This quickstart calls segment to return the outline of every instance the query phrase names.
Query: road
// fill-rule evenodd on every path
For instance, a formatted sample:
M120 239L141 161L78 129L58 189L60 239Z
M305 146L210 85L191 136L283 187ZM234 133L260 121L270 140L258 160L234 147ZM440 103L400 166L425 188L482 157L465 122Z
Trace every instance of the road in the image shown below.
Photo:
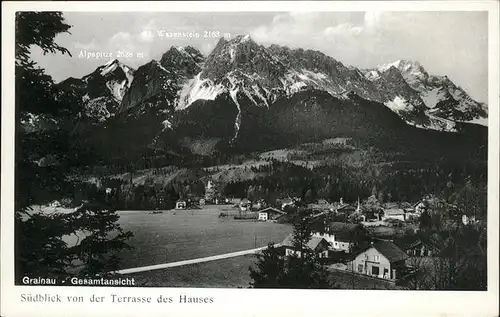
M175 267L193 264L206 262L213 261L235 257L250 254L254 254L268 247L266 246L257 248L229 253L194 259L180 261L160 264L140 267L124 269L116 271L113 273L122 274L129 274L162 269ZM277 247L281 244L276 244L273 246Z

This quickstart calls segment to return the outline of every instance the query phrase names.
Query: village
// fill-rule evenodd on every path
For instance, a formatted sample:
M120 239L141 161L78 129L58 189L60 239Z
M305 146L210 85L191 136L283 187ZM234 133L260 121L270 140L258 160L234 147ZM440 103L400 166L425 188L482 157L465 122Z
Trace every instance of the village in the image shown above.
M381 201L374 195L367 197L359 197L354 201L346 201L342 198L333 201L322 198L311 199L307 194L302 197L287 195L274 199L249 194L244 197L232 197L224 195L220 185L208 178L199 191L202 195L185 192L175 201L170 200L168 209L165 195L158 191L154 199L156 207L145 210L126 210L118 211L122 225L138 236L131 241L135 251L122 254L124 272L148 272L147 264L163 265L167 268L177 266L178 260L185 260L191 263L214 261L214 265L221 259L227 258L230 271L237 271L240 276L237 287L245 287L242 281L248 280L248 266L254 264L254 260L249 260L242 257L261 252L271 242L284 260L311 254L319 258L320 263L338 280L344 280L343 288L433 289L432 280L438 279L434 267L444 267L443 261L453 260L443 258L442 254L447 251L447 236L464 228L474 228L458 247L466 247L467 241L480 241L486 224L484 218L475 216L473 212L464 213L463 209L433 195L425 195L421 200L410 202ZM305 246L298 248L294 243L292 228L297 210L307 210L308 216L302 221L308 225L310 235ZM205 270L200 278L210 280L219 274L223 275L216 287L234 286L227 281L222 268L215 271ZM117 188L103 186L99 189L105 195L104 200L111 200ZM155 277L151 285L170 285L165 274L160 278ZM55 200L47 210L60 210L61 203ZM218 230L206 236L207 226ZM158 232L156 241L151 245L152 235ZM169 242L182 236L184 242ZM169 254L162 259L159 253ZM146 278L151 273L140 273ZM185 269L189 271L191 266L187 265ZM141 275L135 276L141 282ZM84 206L84 202L74 210Z
M222 206L219 218L231 217L236 221L242 220L257 222L289 223L291 217L300 205L310 211L309 222L312 234L304 249L299 250L294 246L291 232L283 241L277 244L282 257L302 256L301 252L313 252L330 271L375 279L395 285L403 285L416 276L419 270L426 269L419 266L422 259L432 258L440 253L440 246L431 239L421 239L418 234L424 218L434 213L440 202L430 195L417 202L387 202L380 205L374 196L352 202L345 202L341 197L339 201L329 202L323 198L306 204L300 197L288 197L271 202L267 202L263 199L252 201L247 198L236 198L224 197L218 193L213 182L207 181L204 197L197 200L189 199L179 199L175 205L175 210L197 210L202 212L204 208ZM473 225L482 222L474 217L461 214L452 205L447 215L440 215L440 221L450 226L460 226Z

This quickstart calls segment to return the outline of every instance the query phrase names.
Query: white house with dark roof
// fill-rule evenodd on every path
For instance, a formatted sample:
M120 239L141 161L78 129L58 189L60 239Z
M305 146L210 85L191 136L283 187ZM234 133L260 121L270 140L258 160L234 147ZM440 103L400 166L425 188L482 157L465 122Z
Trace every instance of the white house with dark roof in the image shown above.
M283 210L288 206L295 206L295 205L298 200L297 198L291 198L290 197L283 199L281 202L281 209Z
M258 220L261 221L272 221L276 220L280 217L286 213L282 211L272 207L268 207L268 208L263 209L258 212Z
M187 205L186 201L184 200L179 200L176 202L175 209L186 209Z
M348 268L354 272L373 276L390 280L395 280L399 278L406 266L405 262L408 257L406 253L404 252L393 243L389 241L377 241L361 250L356 253L353 258L348 264Z
M312 228L312 236L318 238L324 238L331 245L330 249L333 251L338 251L349 252L354 245L364 240L367 235L366 229L361 224L355 224L339 222L334 222L326 220L327 214L323 217L315 217L318 219L314 221Z
M294 246L293 241L293 234L289 234L284 240L281 244L285 251L284 256L294 256L301 257L303 252L307 251L316 253L320 258L328 258L328 250L330 245L324 238L314 237L314 236L307 242L305 250L299 250Z

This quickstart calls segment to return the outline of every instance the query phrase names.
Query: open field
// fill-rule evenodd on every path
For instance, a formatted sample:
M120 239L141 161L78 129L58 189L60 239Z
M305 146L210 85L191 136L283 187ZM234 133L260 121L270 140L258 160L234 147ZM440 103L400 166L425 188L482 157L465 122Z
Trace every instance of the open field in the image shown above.
M125 275L123 277L134 277L137 286L148 287L154 286L159 287L200 287L211 288L247 288L251 280L248 267L255 263L256 259L254 255L247 255L215 261L189 265L154 271Z
M223 218L218 217L221 212L236 213L233 207L227 206L206 206L201 210L171 210L158 214L145 211L120 211L120 223L124 229L132 231L134 235L129 242L135 249L120 252L121 262L120 269L165 263L204 257L249 249L264 246L271 242L279 243L293 230L290 225L266 222L261 222L244 220L240 221L232 219L231 217Z

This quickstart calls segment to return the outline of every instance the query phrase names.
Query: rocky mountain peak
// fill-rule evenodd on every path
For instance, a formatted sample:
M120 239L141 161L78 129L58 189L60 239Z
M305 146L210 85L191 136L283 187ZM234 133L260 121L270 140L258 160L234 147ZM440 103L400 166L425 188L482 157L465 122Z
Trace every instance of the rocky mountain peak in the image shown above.
M381 73L380 76L386 79L387 80L393 80L404 81L404 79L399 69L394 66L391 65L391 66Z
M429 79L429 74L425 69L419 62L411 60L397 60L396 62L390 63L378 66L377 69L382 72L386 72L389 68L393 67L397 69L408 83L412 87L417 89L421 84Z
M203 61L203 57L201 53L197 50L193 48L187 48L180 46L172 46L168 51L163 54L159 62L162 67L168 70L171 70L177 73L177 75L187 77L191 77L200 72L201 69L199 64Z
M193 59L196 63L200 63L204 62L205 57L203 55L199 50L193 47L188 45L189 46L184 47L184 49Z
M201 75L201 79L209 79L217 83L221 82L228 73L233 72L241 72L250 75L258 76L267 80L273 80L284 75L287 69L283 64L264 47L258 44L248 35L241 35L229 40L221 38L212 52L207 58Z
M172 46L169 50L162 55L160 62L163 66L167 65L176 60L179 61L199 63L203 61L203 56L200 51L190 46L182 47L184 46Z

